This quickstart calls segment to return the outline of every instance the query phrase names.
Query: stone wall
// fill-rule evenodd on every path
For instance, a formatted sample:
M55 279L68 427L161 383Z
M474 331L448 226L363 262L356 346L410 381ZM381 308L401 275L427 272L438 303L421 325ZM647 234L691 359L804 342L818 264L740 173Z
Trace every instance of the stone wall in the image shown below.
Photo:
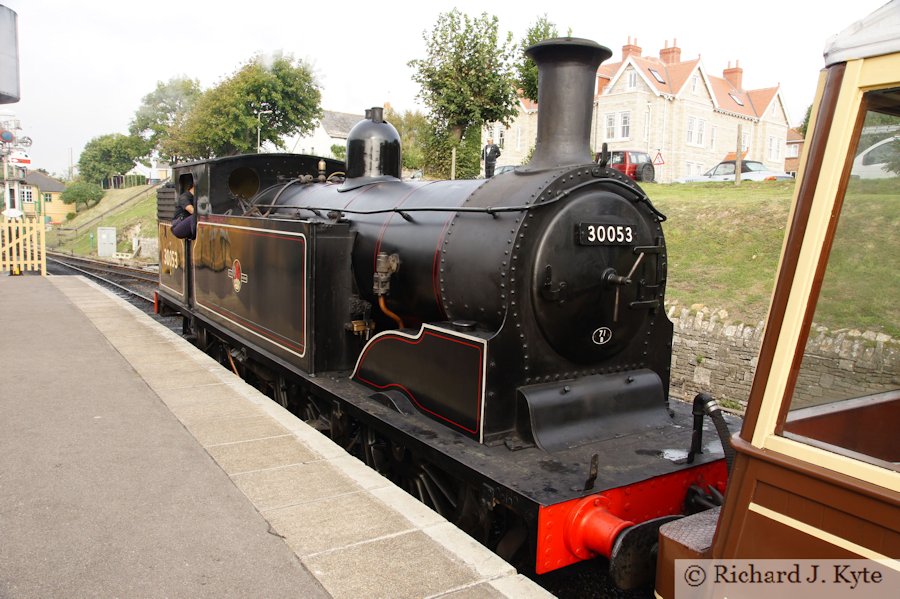
M762 320L754 326L730 322L726 312L695 305L690 309L670 305L668 314L674 325L671 391L672 396L690 400L698 392L707 392L718 400L745 403L749 396L764 326ZM855 330L830 331L823 327L814 327L806 351L807 355L797 385L797 405L808 405L834 399L852 397L900 388L900 341L885 334Z

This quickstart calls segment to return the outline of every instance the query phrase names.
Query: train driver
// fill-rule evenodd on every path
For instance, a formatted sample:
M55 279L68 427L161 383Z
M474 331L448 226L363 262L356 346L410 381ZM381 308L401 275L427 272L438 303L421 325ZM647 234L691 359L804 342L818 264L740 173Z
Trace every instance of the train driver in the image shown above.
M172 232L178 238L189 238L194 239L196 236L196 218L194 204L194 184L191 180L190 187L179 196L174 219L173 218Z

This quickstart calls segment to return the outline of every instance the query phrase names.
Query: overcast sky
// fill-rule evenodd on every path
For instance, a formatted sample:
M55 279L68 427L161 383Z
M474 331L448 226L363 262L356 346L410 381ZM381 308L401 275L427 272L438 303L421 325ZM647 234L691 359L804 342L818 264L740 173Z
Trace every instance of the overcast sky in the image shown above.
M230 2L226 0L78 0L0 0L18 13L21 102L0 106L0 115L12 114L21 121L22 134L32 138L32 166L63 174L91 138L108 133L125 132L143 96L155 89L156 83L179 75L198 79L205 90L216 84L257 53L285 52L309 62L322 88L324 109L360 113L367 107L389 102L399 110L420 108L407 62L424 56L423 33L432 28L439 14L455 8L474 17L484 11L499 16L500 26L518 41L539 16L545 15L562 33L591 39L614 50L612 61L618 61L628 37L636 38L645 55L656 55L665 42L676 38L684 60L700 56L709 73L720 76L729 61L740 60L745 89L780 85L792 124L798 124L812 100L826 39L884 4L886 0L823 1L761 0L742 2L673 0L609 1L457 0L311 2L300 0L267 0L259 2Z

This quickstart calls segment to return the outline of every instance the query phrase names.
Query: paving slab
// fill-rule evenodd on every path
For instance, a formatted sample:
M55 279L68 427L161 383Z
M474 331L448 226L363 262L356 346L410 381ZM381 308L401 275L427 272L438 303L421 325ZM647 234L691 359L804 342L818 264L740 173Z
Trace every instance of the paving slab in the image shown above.
M0 332L17 336L31 335L29 347L0 351L0 358L25 371L25 358L11 354L38 355L53 365L52 376L0 379L0 540L0 597L87 596L433 597L542 598L551 596L485 548L174 333L108 291L78 277L54 277L11 287L0 279L0 305L30 304L32 294L42 296L39 318L54 331L46 336L34 335L35 321L0 319ZM10 395L27 396L27 411L4 398Z
M0 597L30 598L63 597L328 597L327 593L219 467L89 320L49 280L38 277L0 277L0 329L5 337L0 352L5 375L0 385Z

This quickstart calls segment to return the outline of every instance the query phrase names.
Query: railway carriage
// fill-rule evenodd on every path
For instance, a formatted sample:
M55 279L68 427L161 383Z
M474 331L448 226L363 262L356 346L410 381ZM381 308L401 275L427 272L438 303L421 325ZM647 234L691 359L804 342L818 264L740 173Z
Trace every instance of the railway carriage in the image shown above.
M829 42L813 108L774 294L743 426L732 442L736 455L724 507L661 527L656 596L677 596L676 559L872 559L900 572L900 443L900 350L896 293L900 263L900 147L894 145L893 164L887 163L883 178L869 179L856 158L900 128L900 2L895 0ZM827 336L830 328L840 349L838 360L826 364L816 338ZM850 365L853 354L863 357L854 369Z

